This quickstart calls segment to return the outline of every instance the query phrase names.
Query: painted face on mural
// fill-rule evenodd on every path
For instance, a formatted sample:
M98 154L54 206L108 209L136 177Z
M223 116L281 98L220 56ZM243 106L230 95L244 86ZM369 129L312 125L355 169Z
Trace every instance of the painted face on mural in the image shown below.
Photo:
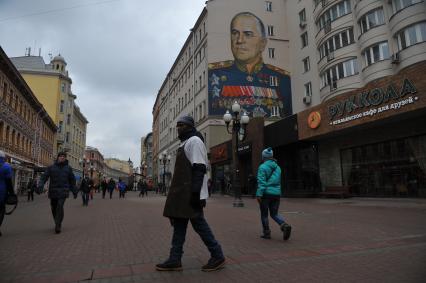
M266 38L262 36L260 24L256 18L250 15L243 14L238 16L234 18L231 24L231 47L235 60L242 64L254 64L260 61L262 56L262 53L265 48L266 44Z

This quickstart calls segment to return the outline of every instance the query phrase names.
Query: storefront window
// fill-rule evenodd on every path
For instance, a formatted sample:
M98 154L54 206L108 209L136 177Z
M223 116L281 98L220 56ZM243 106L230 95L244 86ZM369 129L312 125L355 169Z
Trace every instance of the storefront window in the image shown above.
M342 174L345 185L350 187L352 194L362 196L393 197L426 197L426 135L413 137L367 145L341 150L342 170Z

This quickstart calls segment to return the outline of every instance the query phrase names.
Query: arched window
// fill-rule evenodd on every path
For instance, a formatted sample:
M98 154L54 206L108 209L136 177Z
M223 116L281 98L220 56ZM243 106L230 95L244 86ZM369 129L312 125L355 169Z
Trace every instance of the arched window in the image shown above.
M6 144L10 144L10 139L9 141L10 135L10 126L8 126L6 127L5 138L5 142Z
M21 148L21 144L22 146L21 141L21 137L20 133L17 133L16 145L18 150L22 149Z
M4 122L2 121L0 121L0 144L3 144L4 138Z
M14 145L17 144L16 141L16 134L15 130L12 130L11 141L10 145Z

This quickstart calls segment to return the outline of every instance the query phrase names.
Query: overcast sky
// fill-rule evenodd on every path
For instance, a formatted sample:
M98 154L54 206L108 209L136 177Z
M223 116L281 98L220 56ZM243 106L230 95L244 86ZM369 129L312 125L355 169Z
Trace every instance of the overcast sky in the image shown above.
M205 1L195 0L157 0L153 1L125 0L0 0L0 45L9 57L24 56L27 47L31 47L33 55L38 55L39 47L46 63L50 62L49 52L54 56L60 53L66 60L70 77L73 81L72 91L77 97L76 101L82 112L89 121L87 133L87 145L97 147L105 157L114 157L126 160L130 157L137 167L140 163L140 138L152 130L152 108L158 91L165 77L204 6Z

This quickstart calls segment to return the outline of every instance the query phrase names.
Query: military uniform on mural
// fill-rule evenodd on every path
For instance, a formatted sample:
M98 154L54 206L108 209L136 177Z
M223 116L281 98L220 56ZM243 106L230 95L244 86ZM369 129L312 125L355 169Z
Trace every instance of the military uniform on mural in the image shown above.
M232 60L209 64L209 86L210 112L214 115L223 115L227 108L228 110L236 99L244 109L254 116L270 117L271 116L285 117L292 114L291 99L291 89L289 73L277 67L261 62L256 65L252 73L248 73L245 66L239 64Z

